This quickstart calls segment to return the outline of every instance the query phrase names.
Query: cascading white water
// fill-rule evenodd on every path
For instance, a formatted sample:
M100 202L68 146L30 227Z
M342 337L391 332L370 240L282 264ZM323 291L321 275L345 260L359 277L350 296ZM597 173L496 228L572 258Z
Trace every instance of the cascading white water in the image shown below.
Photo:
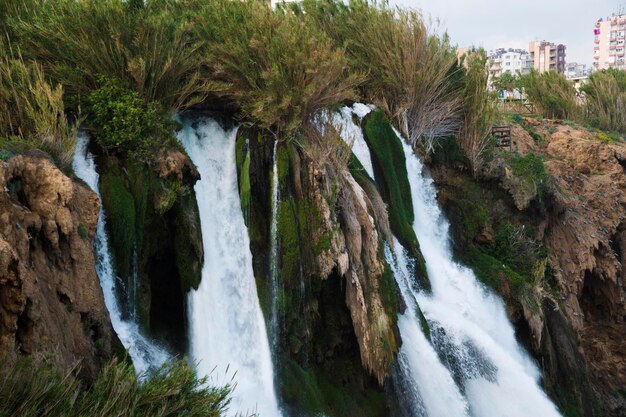
M225 132L215 120L205 118L191 124L185 120L179 137L201 176L195 187L200 216L204 250L204 264L201 283L197 291L191 291L189 297L189 325L190 353L193 360L198 361L198 370L201 375L210 375L216 366L220 372L231 368L236 384L231 405L232 412L258 412L261 417L275 417L281 415L275 393L271 356L264 319L260 308L255 280L253 273L249 239L240 203L235 156L236 128Z
M360 126L354 122L352 116L355 115L361 119L371 111L372 107L359 103L355 103L352 108L345 106L340 109L339 113L333 113L332 122L336 129L338 129L342 138L346 143L351 144L353 153L361 163L368 174L373 180L374 172L368 146L363 136L363 132Z
M271 286L270 290L271 302L271 314L270 318L271 334L270 332L271 339L272 353L276 352L279 336L278 301L278 275L279 273L278 266L278 208L279 190L277 152L278 141L275 140L273 150L272 186L271 191L272 195L270 237L270 281Z
M411 267L404 249L398 240L394 237L393 243L394 247L393 254L389 246L385 245L385 256L391 268L403 299L406 306L405 312L398 317L398 325L402 341L402 345L398 354L398 363L393 376L402 397L399 406L406 416L450 417L462 417L468 415L468 405L456 385L449 371L440 361L435 350L426 337L420 321L417 300L417 290L413 284L414 276L410 271Z
M403 342L398 357L398 362L393 377L401 398L401 404L398 405L406 416L451 417L460 417L467 416L468 407L448 370L440 361L435 350L424 334L417 311L416 291L410 283L409 262L404 249L394 237L394 250L385 244L385 257L391 267L406 307L405 313L398 317L398 325ZM352 146L352 150L370 176L374 178L370 151L364 139L362 129L353 121L353 114L361 119L371 111L372 107L357 103L352 108L346 107L341 108L339 113L333 114L333 124L340 132L343 140Z
M405 154L415 216L414 228L425 260L432 287L432 295L420 291L417 295L417 300L432 329L434 342L441 356L453 371L469 404L471 415L477 417L525 417L532 416L551 417L560 415L552 403L538 385L539 373L530 359L516 341L513 328L509 321L501 300L479 283L471 270L454 262L449 244L448 223L437 204L435 187L432 180L424 175L422 163L407 143L402 139Z
M165 350L157 346L147 338L141 334L136 323L122 319L122 314L115 291L116 283L116 277L109 248L108 239L105 226L106 220L102 207L99 214L94 244L96 259L96 269L104 295L105 304L109 312L111 322L116 333L129 354L138 373L145 373L160 366L171 357ZM81 179L100 197L98 182L99 178L92 154L87 151L88 137L81 134L78 139L72 164L75 174Z

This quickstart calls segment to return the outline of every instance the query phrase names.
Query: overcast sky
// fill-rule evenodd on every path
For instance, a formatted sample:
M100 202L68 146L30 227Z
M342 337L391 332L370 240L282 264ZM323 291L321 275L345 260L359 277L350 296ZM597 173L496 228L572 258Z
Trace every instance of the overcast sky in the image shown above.
M459 46L481 46L488 50L500 47L528 48L529 40L546 40L557 43L564 43L567 47L567 62L578 62L591 64L593 49L593 28L598 18L605 17L618 10L619 5L626 4L626 0L389 0L396 4L422 10L424 14L440 21L442 28L446 29L450 35L453 43Z

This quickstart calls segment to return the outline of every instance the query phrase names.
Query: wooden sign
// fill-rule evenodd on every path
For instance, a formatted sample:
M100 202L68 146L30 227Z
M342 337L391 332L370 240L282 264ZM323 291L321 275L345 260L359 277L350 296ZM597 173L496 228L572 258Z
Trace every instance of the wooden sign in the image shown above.
M506 126L494 126L492 129L492 134L496 139L496 147L511 147L511 125Z

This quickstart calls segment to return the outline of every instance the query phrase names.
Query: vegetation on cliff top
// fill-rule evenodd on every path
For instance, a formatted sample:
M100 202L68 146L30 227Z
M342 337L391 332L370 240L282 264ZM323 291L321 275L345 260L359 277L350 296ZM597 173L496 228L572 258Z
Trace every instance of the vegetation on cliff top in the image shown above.
M205 105L211 99L237 111L244 118L287 138L310 122L313 114L348 100L361 99L379 104L409 140L430 150L436 138L457 132L462 114L464 69L458 62L456 53L445 34L432 33L419 13L392 8L384 2L353 0L347 4L334 0L307 0L302 4L272 8L265 2L255 0L240 2L185 0L157 0L128 2L120 0L62 0L51 2L9 0L5 6L2 27L15 50L20 50L27 62L36 61L45 71L48 81L66 88L66 108L75 113L101 85L100 79L115 80L135 93L150 107L157 101L164 110L177 111Z

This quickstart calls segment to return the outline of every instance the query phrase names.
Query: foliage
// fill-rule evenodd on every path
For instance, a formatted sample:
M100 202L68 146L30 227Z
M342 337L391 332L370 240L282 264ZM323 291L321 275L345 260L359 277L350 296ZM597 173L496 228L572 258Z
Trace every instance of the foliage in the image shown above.
M482 50L469 52L465 59L466 71L465 71L462 109L463 115L459 138L459 145L468 158L475 176L480 167L484 153L489 143L489 137L497 112L495 97L488 90L488 70L486 53Z
M76 127L70 125L64 113L63 88L59 85L53 86L46 81L41 65L37 63L24 61L21 56L13 57L8 51L3 51L0 61L0 136L8 137L10 142L21 142L29 146L36 147L48 152L63 168L70 165L74 150L77 136Z
M511 156L510 160L510 164L513 176L532 185L535 194L540 205L544 205L544 200L551 191L553 186L551 177L545 168L542 156L531 153L525 156L521 156L516 154Z
M497 77L494 77L492 81L491 80L492 85L496 91L511 92L515 91L520 89L520 77L516 75L509 72L504 72L503 74Z
M220 2L212 1L199 5L193 28L196 37L203 41L204 65L221 87L218 93L240 108L245 117L259 122L262 127L273 129L277 133L291 134L311 118L317 111L356 97L355 87L362 80L359 75L349 74L347 61L342 50L335 48L331 39L320 29L288 10L273 11L267 2L254 1L240 2Z
M422 16L418 12L392 8L385 2L352 0L347 4L332 0L305 0L302 7L305 17L312 19L340 45L345 46L353 72L368 74L366 80L361 89L363 98L385 109L405 136L413 143L418 142L430 152L434 143L434 139L456 131L458 124L459 97L453 86L452 80L458 71L456 54L449 44L447 37L430 34Z
M157 102L145 102L135 91L124 88L118 79L100 78L101 87L92 92L88 98L89 110L89 121L94 131L94 136L99 145L109 154L131 155L136 156L149 157L159 148L168 143L173 144L174 140L169 130L170 126L167 117Z
M551 71L541 73L531 70L530 74L524 75L520 78L520 84L523 88L529 100L538 106L544 116L549 118L560 119L568 119L576 116L578 110L575 99L576 92L572 84L566 79L564 75Z
M621 70L613 69L609 69L593 73L589 78L588 82L582 89L586 96L587 106L587 118L589 123L595 127L606 130L626 133L626 72Z
M207 386L207 378L198 378L193 368L183 361L178 361L162 367L140 384L132 365L114 360L103 367L98 378L92 386L86 389L76 378L75 369L61 370L52 358L28 357L20 357L12 360L5 357L0 362L0 416L44 417L123 416L135 417L196 416L218 417L226 410L229 403L230 387L214 388Z

